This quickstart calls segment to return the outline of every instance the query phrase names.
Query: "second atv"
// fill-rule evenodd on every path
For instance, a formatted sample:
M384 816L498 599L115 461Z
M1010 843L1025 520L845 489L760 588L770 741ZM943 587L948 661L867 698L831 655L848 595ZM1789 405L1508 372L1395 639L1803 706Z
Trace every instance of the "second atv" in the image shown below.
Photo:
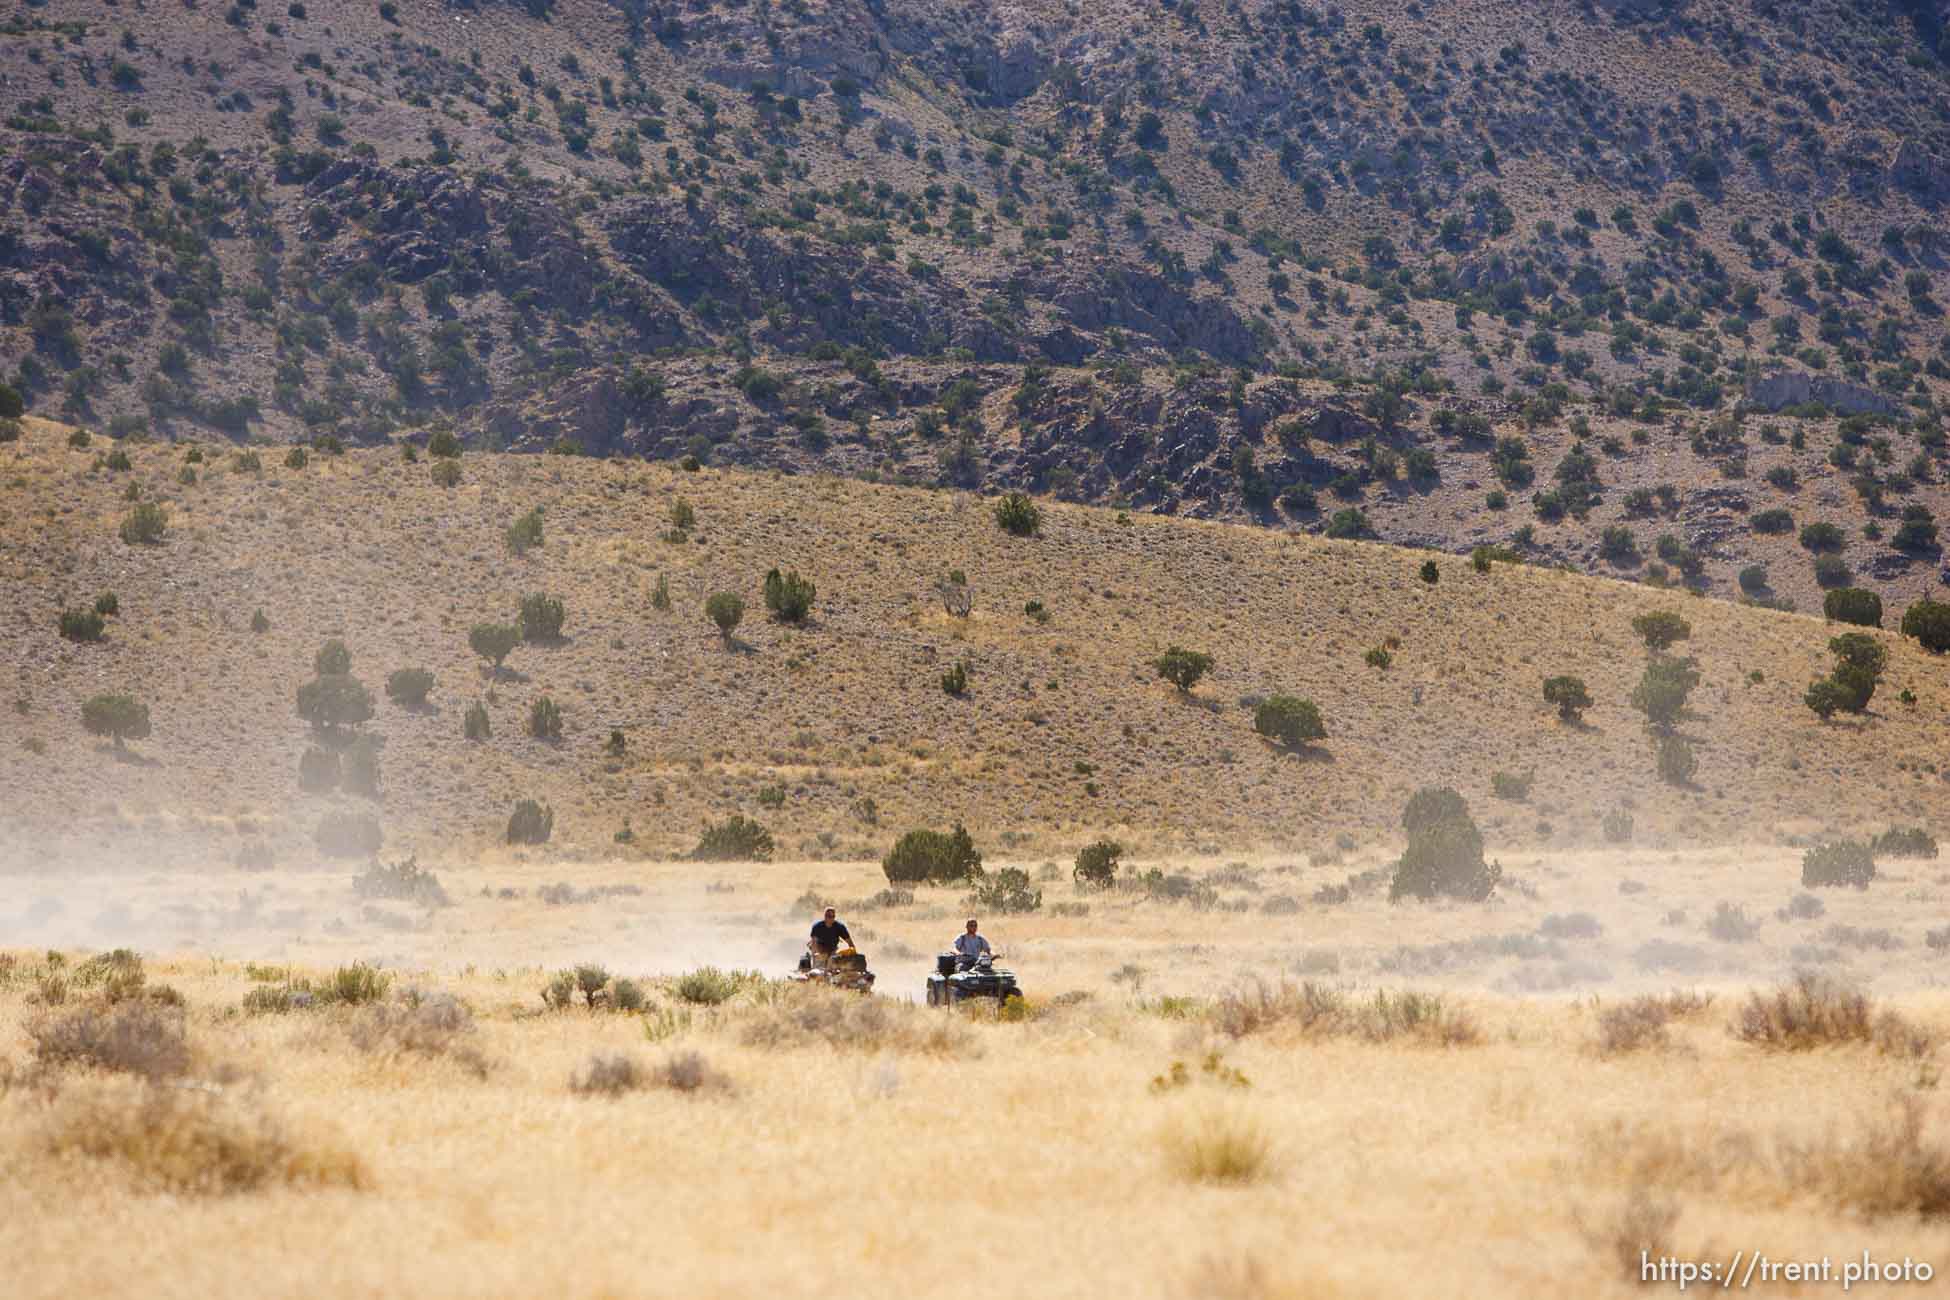
M1013 972L994 964L989 953L970 959L951 951L938 954L936 969L927 979L926 999L929 1006L952 1006L967 999L988 998L1002 1004L1023 997Z

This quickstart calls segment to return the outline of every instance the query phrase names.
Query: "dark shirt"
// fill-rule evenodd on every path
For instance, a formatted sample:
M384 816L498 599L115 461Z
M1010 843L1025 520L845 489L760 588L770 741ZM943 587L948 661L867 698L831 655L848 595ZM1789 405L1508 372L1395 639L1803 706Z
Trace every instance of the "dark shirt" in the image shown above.
M822 951L830 953L837 949L842 939L850 946L852 942L850 933L845 925L837 920L827 922L822 919L811 926L811 937L817 947Z

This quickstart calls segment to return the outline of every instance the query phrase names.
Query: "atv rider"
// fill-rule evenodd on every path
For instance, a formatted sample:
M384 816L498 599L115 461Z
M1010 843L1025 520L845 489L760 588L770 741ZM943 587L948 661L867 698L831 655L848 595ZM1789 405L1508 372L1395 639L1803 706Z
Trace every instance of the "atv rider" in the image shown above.
M813 968L823 970L842 942L851 947L853 942L849 931L845 925L836 919L836 909L830 907L825 910L823 918L812 925L807 947L811 955Z
M993 956L989 941L978 933L978 920L971 917L966 923L965 931L956 938L952 946L958 957L958 965L964 969L975 966L983 956Z

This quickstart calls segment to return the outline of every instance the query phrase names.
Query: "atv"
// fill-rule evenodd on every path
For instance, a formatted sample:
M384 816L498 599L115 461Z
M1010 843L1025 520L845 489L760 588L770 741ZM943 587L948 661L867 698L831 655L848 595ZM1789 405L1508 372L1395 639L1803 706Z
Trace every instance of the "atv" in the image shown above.
M935 971L927 978L926 999L929 1006L951 1006L971 998L991 998L1002 1004L1023 997L1012 971L994 965L991 955L986 953L972 959L951 951L938 954Z
M837 988L870 994L876 977L867 968L865 955L855 948L848 946L840 948L820 962L816 962L812 952L801 953L797 970L786 978L794 983L818 983Z

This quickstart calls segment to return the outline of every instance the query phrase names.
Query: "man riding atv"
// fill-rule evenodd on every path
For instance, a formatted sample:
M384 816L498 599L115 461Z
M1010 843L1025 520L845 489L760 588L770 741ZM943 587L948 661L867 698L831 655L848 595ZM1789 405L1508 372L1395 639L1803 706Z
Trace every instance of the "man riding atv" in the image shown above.
M992 949L987 939L978 933L978 919L971 918L966 921L965 931L954 940L952 947L964 967L974 965L982 955L992 955Z
M822 919L814 923L797 971L787 978L796 983L821 983L831 987L867 993L871 992L875 977L867 968L865 956L853 944L852 936L845 925L837 920L835 908L827 908Z
M950 1006L971 998L989 998L1004 1003L1022 996L1012 972L994 965L994 954L988 940L979 933L978 920L970 917L963 933L957 936L950 949L938 955L935 972L927 978L926 1001L931 1006Z
M837 920L835 908L825 908L823 919L812 924L810 935L806 945L814 968L823 970L842 943L850 947L854 942L845 924Z

